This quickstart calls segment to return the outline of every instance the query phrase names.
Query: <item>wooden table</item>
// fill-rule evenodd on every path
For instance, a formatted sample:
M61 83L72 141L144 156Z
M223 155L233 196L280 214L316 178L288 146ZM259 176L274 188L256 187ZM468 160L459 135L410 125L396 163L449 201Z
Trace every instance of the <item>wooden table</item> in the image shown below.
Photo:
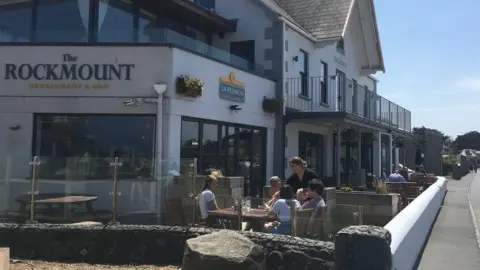
M93 195L77 194L51 193L46 194L39 194L35 196L35 219L48 221L67 222L71 222L88 221L94 219L103 219L111 217L109 213L100 214L93 209L93 202L99 198ZM23 195L16 198L16 201L20 203L19 214L29 216L29 210L27 206L31 204L31 195ZM83 213L75 212L77 206L82 207L84 204L86 212ZM41 207L46 206L42 209L37 209L37 207Z
M267 222L276 220L276 218L268 216L268 211L265 209L251 209L247 212L242 212L242 221L249 222L251 227L253 231L263 231L264 225ZM212 225L215 221L215 219L225 219L229 220L237 226L240 226L237 228L241 228L241 224L238 224L237 219L238 221L238 213L234 212L234 208L227 208L223 209L215 210L208 212L209 216L207 222Z

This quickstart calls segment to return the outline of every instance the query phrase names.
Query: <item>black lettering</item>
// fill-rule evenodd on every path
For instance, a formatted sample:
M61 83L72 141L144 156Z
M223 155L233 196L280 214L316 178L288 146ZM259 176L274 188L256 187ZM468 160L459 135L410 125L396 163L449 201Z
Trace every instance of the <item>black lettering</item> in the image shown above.
M117 66L110 64L109 65L109 80L112 80L113 78L112 73L114 73L115 77L119 80L121 80L121 65Z
M60 80L60 77L56 74L55 70L58 66L58 64L47 64L46 67L46 79L49 80Z
M70 65L62 64L61 69L61 76L60 74L61 79L76 80L77 80L77 74L76 69L77 71L77 65L75 64Z
M95 79L98 80L110 80L110 78L108 78L108 65L104 65L96 64L94 65L95 75Z
M19 67L18 72L18 77L21 79L25 80L29 79L32 75L32 73L33 71L31 66L27 64L23 64Z
M123 64L119 66L124 67L125 67L126 71L125 78L123 79L130 81L131 79L131 70L136 66L133 64Z
M78 70L78 75L80 79L85 80L89 80L92 78L93 74L93 70L92 66L91 66L87 64L84 64L80 66ZM86 73L88 74L85 74Z
M41 64L39 64L33 67L33 77L37 80L41 80L45 79L45 75L41 76L39 74L39 68L43 68L45 71L45 65Z
M13 79L17 79L16 73L15 71L17 67L15 64L6 64L6 68L5 75L4 79L6 80Z

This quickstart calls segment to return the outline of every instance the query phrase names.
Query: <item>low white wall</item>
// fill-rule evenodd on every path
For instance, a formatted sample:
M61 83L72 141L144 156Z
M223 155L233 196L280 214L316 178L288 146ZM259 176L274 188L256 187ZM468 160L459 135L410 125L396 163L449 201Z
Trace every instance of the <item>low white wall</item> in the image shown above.
M392 234L392 241L390 246L392 254L393 265L391 269L402 270L414 269L417 259L423 248L425 242L429 236L429 232L435 221L436 216L442 205L444 197L447 191L447 180L443 177L438 177L438 180L426 190L395 217L384 227Z

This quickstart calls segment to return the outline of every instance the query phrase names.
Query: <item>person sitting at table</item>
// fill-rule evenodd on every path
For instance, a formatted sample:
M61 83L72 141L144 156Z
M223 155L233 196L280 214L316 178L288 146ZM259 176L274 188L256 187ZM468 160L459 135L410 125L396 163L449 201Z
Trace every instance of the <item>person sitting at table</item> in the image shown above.
M272 195L272 197L267 203L266 201L266 206L271 208L274 204L279 198L279 193L281 185L281 181L279 177L277 176L272 176L269 181L270 185L270 191Z
M212 192L212 188L216 185L217 179L213 173L205 177L205 181L202 190L202 192L199 197L199 205L202 218L203 219L207 219L209 210L210 211L217 210L219 209L216 202L214 193Z
M291 221L291 210L288 201L293 199L293 189L288 185L280 187L279 198L275 203L272 208L269 212L269 216L275 217L279 220L265 224L266 231L276 234L280 234L287 235L291 233L292 224ZM293 200L296 208L300 208L300 204L297 200Z
M291 186L295 195L299 189L308 188L308 181L319 178L316 172L306 167L309 165L300 157L293 157L290 161L290 167L293 173L288 177L286 181L287 185Z
M308 187L306 194L311 199L307 201L301 206L301 209L314 209L319 207L323 207L326 205L322 195L324 191L324 185L322 181L318 179L314 179L310 181L309 180Z
M389 179L388 177L389 181L389 182L398 183L402 183L407 182L403 176L402 176L398 170L394 172L395 173L390 174Z

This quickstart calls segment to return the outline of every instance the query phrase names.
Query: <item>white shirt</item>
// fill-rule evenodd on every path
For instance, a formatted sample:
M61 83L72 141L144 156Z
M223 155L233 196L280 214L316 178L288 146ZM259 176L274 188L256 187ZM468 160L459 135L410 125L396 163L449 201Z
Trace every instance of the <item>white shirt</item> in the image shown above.
M201 194L199 198L199 205L201 213L203 219L206 219L208 216L208 211L215 210L213 209L208 209L207 203L215 200L215 198L214 194L211 190L205 189Z
M285 199L278 199L273 206L271 211L277 214L280 222L287 222L291 221L291 212L290 207L288 204ZM300 201L294 200L297 209L299 209L301 206L299 202Z
M320 199L316 205L316 208L322 207L326 207L324 206L326 205L324 200L322 198L321 201Z

